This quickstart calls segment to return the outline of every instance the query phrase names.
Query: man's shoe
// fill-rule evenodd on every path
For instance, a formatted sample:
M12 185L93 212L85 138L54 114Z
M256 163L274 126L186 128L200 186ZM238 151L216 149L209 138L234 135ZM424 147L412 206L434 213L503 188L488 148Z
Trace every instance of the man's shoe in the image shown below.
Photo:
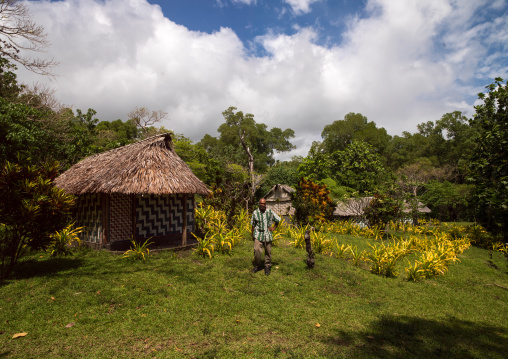
M261 269L259 267L255 267L252 269L252 273L256 273Z
M266 276L270 275L270 269L271 268L267 267L265 269L265 274Z

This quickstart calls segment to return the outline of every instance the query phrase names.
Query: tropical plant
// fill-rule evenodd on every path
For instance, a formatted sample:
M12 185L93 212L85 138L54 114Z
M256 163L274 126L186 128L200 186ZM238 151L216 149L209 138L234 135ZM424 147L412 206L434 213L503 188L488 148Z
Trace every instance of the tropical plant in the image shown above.
M213 207L209 205L204 207L203 203L200 203L195 209L195 214L196 232L199 234L205 234L208 228L208 222L211 215L213 211Z
M250 233L251 231L251 225L250 221L249 212L246 210L242 208L239 213L236 214L234 218L234 228L238 229L238 231L242 234Z
M490 244L492 243L492 236L490 236L486 229L480 224L476 223L474 223L467 228L467 232L469 237L470 238L472 243L478 246L482 247L486 247Z
M208 256L210 260L214 251L214 240L213 236L209 236L208 232L203 238L196 236L193 232L192 235L197 239L198 243L196 247L193 251L197 254L203 257Z
M148 247L153 243L148 241L153 238L151 237L147 239L142 243L138 242L133 238L130 240L131 244L131 248L124 253L123 258L129 258L133 260L144 260L148 259L149 255L149 249Z
M421 280L423 277L422 273L421 264L420 262L416 261L412 266L408 259L407 262L409 266L405 268L406 275L406 279L409 281L413 281L415 282Z
M371 252L367 252L365 257L372 263L370 270L372 273L386 276L387 277L396 277L398 274L396 270L396 264L402 253L398 251L396 247L385 246L384 244L374 246L370 245L373 251Z
M51 241L51 234L66 227L69 221L70 210L75 202L74 196L67 194L53 185L53 181L58 173L58 163L35 165L29 165L13 163L7 161L0 166L0 223L4 226L0 234L0 278L5 278L9 276L22 252L23 248L43 249L47 247Z
M295 192L291 193L293 207L296 209L295 218L300 225L315 224L329 220L332 216L335 206L329 196L330 191L327 189L326 185L321 185L309 179L302 178L298 183Z
M220 233L215 233L213 236L213 240L214 246L217 252L221 254L226 253L231 254L232 246L231 239L229 235L227 233L223 232L218 232Z
M305 248L305 240L304 235L306 230L310 228L309 224L307 226L303 228L293 227L288 229L288 232L289 236L294 240L289 242L290 245L296 248Z
M75 223L72 223L63 229L51 235L52 240L47 250L52 256L62 255L66 255L73 254L69 248L73 242L77 242L81 246L81 241L77 235L83 231L84 227L79 227L72 229Z
M336 242L334 242L334 246L333 249L334 249L330 254L330 255L334 255L337 258L342 258L348 250L349 250L350 246L343 244L340 245Z
M379 240L383 238L384 236L384 230L381 226L377 225L375 225L370 228L366 228L365 232L364 233L367 238L372 238L376 240Z
M272 246L274 247L278 247L280 244L281 239L284 237L282 233L278 231L275 233L272 232Z
M352 261L355 266L358 266L361 260L363 260L365 252L363 251L359 251L357 247L351 247L350 245L349 250L350 252L352 257Z
M323 253L329 251L332 247L333 243L332 240L328 239L326 234L320 231L311 231L311 242L312 248L315 253Z

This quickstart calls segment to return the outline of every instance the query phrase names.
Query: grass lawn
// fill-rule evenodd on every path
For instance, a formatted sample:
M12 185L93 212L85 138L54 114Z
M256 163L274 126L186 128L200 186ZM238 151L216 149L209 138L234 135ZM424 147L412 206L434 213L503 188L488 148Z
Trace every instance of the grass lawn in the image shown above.
M446 275L416 283L404 281L403 258L399 277L390 279L371 274L366 263L356 267L346 260L316 255L316 269L309 271L305 265L305 251L291 247L284 241L274 250L272 274L268 277L262 272L251 274L252 242L246 240L234 248L232 255L217 256L210 260L197 257L191 251L154 253L147 262L134 262L104 251L80 250L71 257L53 258L44 253L34 253L24 258L11 279L0 284L0 358L180 358L232 358L236 357L265 358L507 358L508 347L508 264L502 254L495 252L491 259L488 251L472 247L459 256L460 262L451 265ZM367 249L367 239L341 236L338 241ZM12 338L15 333L27 333L25 337Z

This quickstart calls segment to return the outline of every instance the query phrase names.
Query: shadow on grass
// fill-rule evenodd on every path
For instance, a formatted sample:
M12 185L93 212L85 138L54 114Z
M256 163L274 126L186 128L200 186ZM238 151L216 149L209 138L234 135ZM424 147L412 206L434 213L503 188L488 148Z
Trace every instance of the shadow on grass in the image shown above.
M23 261L17 264L10 279L25 279L35 277L57 274L59 272L79 268L83 263L83 261L79 259L71 257L50 257L50 258L40 261L33 260Z
M508 343L508 332L504 328L460 320L453 318L441 321L402 316L384 316L374 323L367 330L355 333L341 331L334 337L321 338L323 342L330 346L331 351L353 350L356 357L393 358L420 358L424 359L433 358L461 359L480 358L506 358Z

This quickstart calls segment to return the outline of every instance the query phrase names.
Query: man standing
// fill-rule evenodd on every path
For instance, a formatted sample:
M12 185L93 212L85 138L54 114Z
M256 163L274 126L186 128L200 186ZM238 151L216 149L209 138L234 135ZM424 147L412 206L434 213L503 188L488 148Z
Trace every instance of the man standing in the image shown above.
M273 239L272 234L280 221L280 217L270 209L266 210L266 202L264 198L259 201L259 208L254 211L251 221L252 227L252 238L254 242L254 258L255 256L253 274L262 269L261 268L261 255L264 247L265 255L265 275L269 275L271 268L271 244Z

